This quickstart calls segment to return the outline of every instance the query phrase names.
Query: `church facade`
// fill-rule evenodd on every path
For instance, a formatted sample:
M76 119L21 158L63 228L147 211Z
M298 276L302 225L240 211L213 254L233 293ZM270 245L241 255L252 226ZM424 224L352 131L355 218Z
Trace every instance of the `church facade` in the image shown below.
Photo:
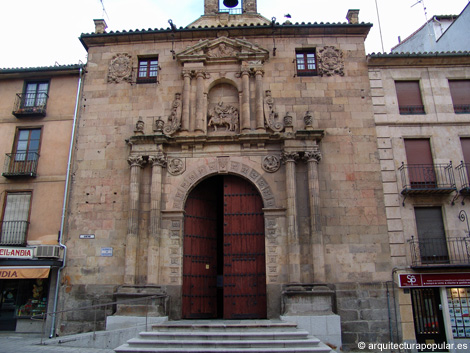
M95 20L96 32L79 37L88 52L73 166L66 242L69 252L61 283L61 308L67 308L155 294L167 298L154 314L176 319L220 319L331 318L341 337L330 341L353 349L358 341L389 342L390 308L387 304L387 282L391 280L391 264L381 176L364 41L372 25L358 22L358 10L349 10L347 23L327 24L281 24L258 15L255 1L241 1L239 14L221 9L218 1L205 0L205 14L187 27L178 28L170 21L170 29L107 32L104 20ZM117 315L139 316L138 306L118 306ZM57 330L65 332L65 327L87 326L71 318L63 320Z

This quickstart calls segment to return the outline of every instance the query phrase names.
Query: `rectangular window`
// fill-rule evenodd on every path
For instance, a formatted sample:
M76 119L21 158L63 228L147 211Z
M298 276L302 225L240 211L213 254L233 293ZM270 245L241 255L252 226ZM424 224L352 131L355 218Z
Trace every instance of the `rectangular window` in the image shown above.
M139 59L138 75L137 79L137 83L156 83L157 81L158 67L158 60L157 58L154 58L150 59Z
M310 49L308 50L296 51L296 64L297 76L317 76L316 54L315 49Z
M415 207L415 215L421 262L424 264L444 264L449 262L449 258L448 253L446 237L442 215L442 211L440 207Z
M470 80L449 80L449 86L454 108L454 112L457 114L470 114Z
M2 217L2 224L0 244L5 245L26 245L26 236L29 223L29 214L31 198L31 192L7 192Z
M47 96L49 84L48 82L30 82L26 84L24 96L23 107L37 107L44 106L47 101Z
M429 139L404 139L407 162L408 175L411 188L426 189L436 187L436 177L431 150L430 141Z
M470 338L470 314L469 310L470 304L470 288L461 287L463 288L446 288L449 311L449 314L452 331L454 338Z
M36 128L34 129L19 129L17 134L15 146L15 161L34 161L38 159L39 155L39 151L41 132L41 128Z
M404 115L419 114L425 114L424 107L422 100L419 84L419 81L396 81L395 83L400 114Z

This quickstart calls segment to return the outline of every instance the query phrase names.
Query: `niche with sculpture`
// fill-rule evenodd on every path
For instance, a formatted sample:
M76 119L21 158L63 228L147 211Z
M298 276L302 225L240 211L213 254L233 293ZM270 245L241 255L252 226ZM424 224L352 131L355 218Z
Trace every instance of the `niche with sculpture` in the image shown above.
M239 133L240 126L239 103L239 96L237 88L231 84L225 82L217 84L211 88L208 94L207 121L207 130L208 134L235 134Z

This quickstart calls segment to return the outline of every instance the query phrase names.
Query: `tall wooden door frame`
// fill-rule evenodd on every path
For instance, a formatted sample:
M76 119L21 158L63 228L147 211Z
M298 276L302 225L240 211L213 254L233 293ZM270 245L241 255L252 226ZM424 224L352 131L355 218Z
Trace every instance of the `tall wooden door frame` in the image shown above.
M218 318L233 319L266 317L266 274L263 202L260 193L252 183L238 176L221 175L202 180L189 194L185 205L183 253L183 273L182 314L183 318Z

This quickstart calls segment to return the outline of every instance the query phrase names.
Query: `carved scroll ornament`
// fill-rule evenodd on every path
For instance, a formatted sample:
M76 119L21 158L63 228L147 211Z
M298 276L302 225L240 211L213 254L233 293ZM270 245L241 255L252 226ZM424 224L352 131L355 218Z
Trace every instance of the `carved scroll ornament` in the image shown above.
M163 133L168 136L173 134L180 129L181 125L181 115L182 109L181 94L176 92L175 96L175 100L173 101L171 114L168 118L168 122L163 128Z
M284 129L284 125L282 121L279 121L279 114L275 111L274 100L271 95L271 91L267 89L266 96L264 102L264 110L265 126L276 132L280 132Z

